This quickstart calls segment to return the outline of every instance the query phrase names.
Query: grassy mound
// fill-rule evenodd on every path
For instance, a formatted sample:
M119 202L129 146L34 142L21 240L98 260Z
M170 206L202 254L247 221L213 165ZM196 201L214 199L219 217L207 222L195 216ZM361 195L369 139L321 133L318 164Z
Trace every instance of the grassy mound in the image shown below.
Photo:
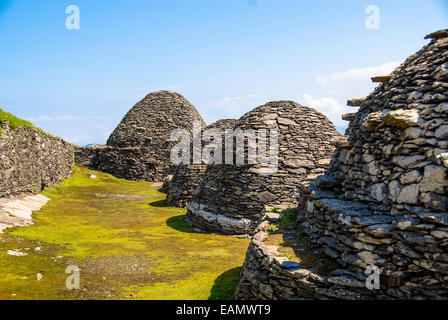
M10 113L0 109L0 122L4 122L8 123L11 128L15 129L19 127L24 127L28 128L41 130L41 129L34 127L33 124L25 120L19 118ZM2 133L2 131L1 126L0 128L0 137Z
M8 123L11 129L13 129L13 130L17 128L23 127L35 130L37 130L53 138L57 139L61 139L60 137L54 136L46 132L39 128L34 126L31 122L21 119L8 112L5 111L0 108L0 122ZM0 126L0 138L2 134L2 129Z

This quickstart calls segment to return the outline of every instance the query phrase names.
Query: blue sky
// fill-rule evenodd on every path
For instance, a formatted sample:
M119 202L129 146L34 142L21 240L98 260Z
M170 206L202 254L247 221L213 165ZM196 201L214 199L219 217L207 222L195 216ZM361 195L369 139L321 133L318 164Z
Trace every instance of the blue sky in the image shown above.
M339 115L354 110L344 105L348 98L367 95L374 87L368 77L386 74L429 41L423 39L426 34L448 26L448 0L419 1L373 0L306 1L292 0L42 0L0 0L0 107L32 122L45 130L76 144L103 143L128 110L148 93L163 89L178 91L195 105L207 123L224 118L236 118L258 106L272 100L293 100L323 112L343 131L345 125ZM66 29L66 8L76 4L80 10L80 30ZM366 7L375 4L380 10L380 29L366 29Z

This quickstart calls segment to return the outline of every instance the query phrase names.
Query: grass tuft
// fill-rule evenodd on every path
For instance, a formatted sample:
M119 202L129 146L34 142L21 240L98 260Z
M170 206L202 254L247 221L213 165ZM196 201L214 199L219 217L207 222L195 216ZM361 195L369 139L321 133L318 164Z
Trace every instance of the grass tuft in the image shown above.
M36 130L49 136L55 139L56 139L60 140L61 138L50 134L37 127L36 127L30 122L26 120L21 119L8 112L5 111L0 108L0 122L7 123L10 127L13 130L19 128L28 128L34 130ZM0 138L2 135L2 129L0 125Z

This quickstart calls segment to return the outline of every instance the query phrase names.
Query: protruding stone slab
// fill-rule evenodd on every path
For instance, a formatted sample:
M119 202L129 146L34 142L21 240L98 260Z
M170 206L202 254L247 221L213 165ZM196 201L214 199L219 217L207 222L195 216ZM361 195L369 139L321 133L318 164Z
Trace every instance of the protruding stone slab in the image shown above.
M418 111L419 110L413 109L406 110L402 109L397 109L399 110L395 110L391 111L384 115L383 120L383 121L394 125L404 129L415 126L419 123L418 122L420 115Z
M366 97L361 97L363 98L353 98L347 101L347 106L354 107L358 107L362 105L367 99Z
M443 29L426 35L424 39L431 39L436 40L448 37L448 29Z
M372 77L371 79L373 83L385 83L389 82L392 77L389 75L385 76L380 76Z
M356 113L346 113L348 114L344 114L341 116L342 120L351 122L352 121L355 119L356 115Z
M348 136L341 136L343 137L338 137L334 139L330 142L331 144L332 145L339 149L349 149L353 147L353 144L349 142L348 141Z

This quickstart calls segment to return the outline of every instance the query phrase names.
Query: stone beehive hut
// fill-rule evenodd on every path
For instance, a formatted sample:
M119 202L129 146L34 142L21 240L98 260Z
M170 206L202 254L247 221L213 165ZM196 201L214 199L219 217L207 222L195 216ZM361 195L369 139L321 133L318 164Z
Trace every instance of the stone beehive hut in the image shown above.
M293 299L299 297L350 299L448 299L448 196L448 31L444 30L426 36L432 39L431 43L409 58L389 76L381 76L372 80L382 82L367 98L350 100L348 105L360 107L358 112L343 116L350 121L347 141L340 140L329 170L325 176L304 182L299 199L298 216L300 227L327 257L332 257L339 267L327 276L299 268L286 270L279 264L263 264L270 254L267 246L254 239L249 249L237 297L244 299L262 296L275 298L284 297ZM367 266L380 268L379 290L368 290L365 283ZM283 287L272 280L274 269L288 279ZM267 238L262 234L257 234L257 240ZM305 286L309 280L314 284Z
M111 173L119 177L134 180L160 181L171 172L173 167L170 158L171 148L178 142L169 140L174 129L185 129L191 133L194 121L198 121L204 126L204 122L194 106L181 95L177 93L168 91L159 91L148 95L134 106L125 116L109 138L106 147L97 148L97 154L91 161L93 166L102 171Z
M310 174L319 174L325 171L330 161L334 148L329 142L334 138L340 136L334 126L325 116L314 110L290 101L277 101L261 106L246 114L240 119L234 129L239 129L243 131L264 129L269 130L266 135L278 131L278 170L269 175L263 174L265 169L258 159L257 164L250 164L246 161L244 165L231 164L213 165L208 166L203 178L188 205L187 221L194 226L205 230L228 234L243 234L252 233L257 221L266 207L280 207L296 206L296 201L292 192L302 178ZM268 151L270 147L268 142Z
M166 202L169 206L182 207L186 207L200 181L202 178L208 164L201 164L179 165L174 171L173 175L166 180L162 189L167 193ZM220 120L206 127L207 130L214 129L218 130L224 138L225 131L234 127L237 122L235 119L227 119L223 120ZM223 143L223 150L225 147Z

